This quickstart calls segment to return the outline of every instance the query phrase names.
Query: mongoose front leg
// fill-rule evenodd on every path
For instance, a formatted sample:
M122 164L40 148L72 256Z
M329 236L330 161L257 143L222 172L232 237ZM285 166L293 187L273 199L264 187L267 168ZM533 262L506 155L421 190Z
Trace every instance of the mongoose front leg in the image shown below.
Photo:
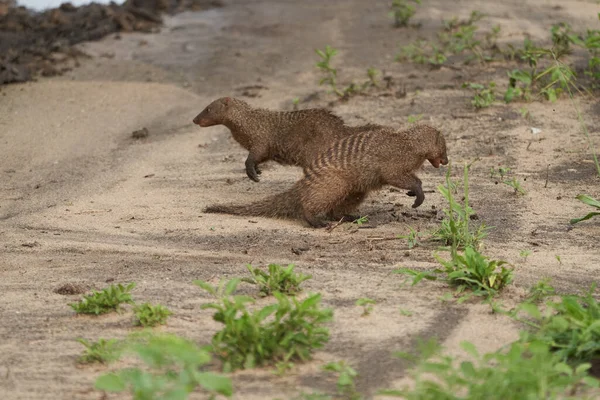
M252 149L249 154L245 162L245 167L247 176L254 182L259 182L260 180L258 176L263 172L258 168L258 165L266 160L267 158L266 152L257 152Z
M424 193L422 187L422 183L420 179L413 174L409 174L401 177L396 178L387 183L391 185L400 188L409 190L407 195L416 197L416 198L411 208L417 208L423 203L425 198Z

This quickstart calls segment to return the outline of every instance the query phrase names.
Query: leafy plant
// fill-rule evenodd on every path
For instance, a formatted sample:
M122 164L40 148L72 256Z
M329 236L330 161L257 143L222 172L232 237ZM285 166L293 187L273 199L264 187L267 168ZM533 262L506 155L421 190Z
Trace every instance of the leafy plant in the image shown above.
M231 379L209 372L202 372L201 368L207 365L211 360L211 356L206 350L183 338L169 334L162 335L140 336L130 342L126 347L126 351L133 354L143 362L147 368L127 368L100 376L96 381L95 385L96 389L112 392L118 392L129 391L135 400L187 399L189 394L198 387L211 394L220 394L230 398L233 393Z
M295 266L292 263L285 268L276 264L269 264L268 267L269 272L267 273L258 268L254 268L250 265L246 266L251 275L251 278L242 278L242 281L259 286L261 296L268 296L276 292L280 292L289 295L293 295L301 291L300 286L302 282L312 278L312 275L305 275L301 273L294 273Z
M329 331L323 325L332 319L332 309L323 309L318 306L322 297L318 294L311 294L303 301L288 297L280 292L273 293L278 302L254 311L248 310L246 304L255 302L252 298L245 296L231 296L241 280L233 279L226 283L222 281L217 288L203 281L195 281L196 284L217 298L216 302L203 305L202 309L215 309L213 319L223 324L223 329L214 335L212 341L213 352L223 361L225 371L251 368L258 366L280 362L304 361L310 359L313 351L323 346L329 339Z
M504 184L513 188L515 194L525 195L526 193L521 184L514 176L509 179L505 179L505 176L510 174L510 168L499 167L497 170L491 167L491 176L492 178L499 174L500 178L500 182Z
M534 285L530 290L530 292L527 298L527 302L538 303L548 297L556 294L555 288L550 285L550 278L546 278L541 280Z
M490 82L487 87L483 85L474 83L464 83L462 88L467 88L471 89L475 92L474 97L471 101L471 104L476 108L485 108L490 107L494 103L496 98L495 91L496 85L494 82Z
M353 223L357 224L359 226L368 222L368 216L361 216L353 221Z
M588 292L583 296L573 295L561 296L559 302L548 302L546 312L542 313L537 305L529 303L522 303L518 309L524 311L532 317L534 321L523 321L533 328L532 340L538 340L547 344L551 351L555 353L562 362L578 365L600 358L600 305L593 295L597 285L593 284Z
M418 246L421 234L421 233L415 230L411 227L409 227L409 233L406 235L398 235L397 237L400 239L406 239L407 241L408 248L411 249Z
M379 85L376 78L379 73L379 72L377 69L373 68L368 68L367 71L367 75L369 79L369 83L373 86L376 87L380 86Z
M591 365L585 364L574 368L560 361L559 357L552 353L545 343L538 341L515 341L507 349L481 355L471 342L462 342L461 346L473 361L464 361L458 364L451 356L443 355L440 346L433 340L419 343L419 356L397 352L397 356L411 360L417 364L410 374L415 382L412 388L406 387L400 390L383 390L380 394L399 397L407 400L438 399L452 400L456 399L471 400L487 399L492 400L517 399L549 399L554 400L570 398L582 399L586 389L599 387L599 381L586 374Z
M411 124L415 123L421 120L423 116L422 114L417 114L419 115L409 115L407 119L408 123Z
M121 342L115 339L102 339L102 338L95 342L91 342L85 339L81 338L76 340L85 347L84 353L79 357L78 361L81 363L107 363L116 360L120 357L120 353L122 346Z
M362 316L366 316L370 314L371 313L373 309L373 305L376 304L376 301L372 299L368 298L361 298L357 300L355 304L359 306L363 307L363 312Z
M521 250L519 254L519 256L524 258L525 260L526 261L528 257L532 253L531 250Z
M356 392L355 384L355 380L358 375L356 371L344 361L339 361L337 362L331 362L323 366L323 370L328 371L335 372L339 374L337 385L338 394L342 395L345 399L352 400L358 400L362 398L359 393Z
M413 43L402 47L399 54L396 57L396 61L410 61L419 64L430 64L436 66L442 65L447 59L442 50L435 45L419 39Z
M416 12L415 6L411 5L408 0L393 0L392 2L390 16L394 17L394 27L403 27L408 26L408 22ZM421 4L421 0L411 0L416 4Z
M83 299L76 303L71 303L70 305L77 313L84 314L93 314L98 315L107 313L113 311L119 311L121 304L133 304L133 301L130 292L135 286L135 283L131 283L126 286L120 284L116 285L111 285L110 287L99 292L95 290L91 295L86 295Z
M490 228L486 227L484 223L471 223L471 219L475 217L475 213L469 205L468 171L471 164L464 166L463 181L463 204L459 203L453 194L457 191L457 184L450 180L451 166L449 163L446 174L446 186L442 185L438 186L438 190L449 203L449 208L444 210L446 217L441 223L441 226L434 232L432 237L448 246L458 249L468 247L478 248L482 240L487 236L487 232Z
M462 255L457 253L452 254L452 257L448 262L436 256L436 258L442 265L445 269L436 271L446 274L448 283L457 287L457 293L461 293L467 289L472 290L472 295L479 296L492 297L507 285L511 283L513 279L513 269L504 266L509 264L504 261L494 260L490 260L471 247L467 247ZM467 299L470 294L463 297L461 300Z
M143 303L143 304L134 306L133 310L135 317L135 324L140 325L144 327L153 327L157 325L161 325L165 324L167 319L173 313L165 307L159 304L157 305L152 305L149 303Z
M334 93L341 97L345 94L337 88L337 69L333 68L330 63L333 57L337 54L337 50L333 48L328 45L327 44L324 50L315 49L315 52L322 60L316 63L316 67L320 69L325 75L320 81L318 85L328 84L331 88Z
M570 222L571 224L575 224L585 220L587 220L595 216L600 215L600 202L594 198L588 195L581 194L575 197L582 202L599 210L599 211L594 211L589 213L583 217L579 218L571 219Z

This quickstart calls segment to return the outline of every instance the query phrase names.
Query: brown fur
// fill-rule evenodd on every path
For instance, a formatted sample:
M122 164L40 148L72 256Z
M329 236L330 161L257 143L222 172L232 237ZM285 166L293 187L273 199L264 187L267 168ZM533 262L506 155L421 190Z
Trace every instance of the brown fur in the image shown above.
M395 131L388 129L377 129L353 134L337 141L327 150L320 152L317 158L304 170L305 176L287 191L249 205L216 205L208 207L204 212L283 218L304 219L313 227L324 226L321 216L337 219L346 216L357 208L369 192L387 185L409 190L416 198L412 207L415 208L423 204L424 198L421 181L415 174L427 159L435 168L448 163L445 140L440 131L430 126L421 124L402 131Z
M229 128L234 139L249 152L245 165L248 177L258 183L260 172L258 165L269 160L275 161L281 164L307 167L312 161L321 149L327 148L331 143L338 139L353 133L377 128L377 125L366 125L358 127L347 126L342 119L327 110L318 108L293 111L275 111L259 108L254 108L244 101L229 97L224 97L214 101L195 117L193 122L202 127L218 125L224 125Z

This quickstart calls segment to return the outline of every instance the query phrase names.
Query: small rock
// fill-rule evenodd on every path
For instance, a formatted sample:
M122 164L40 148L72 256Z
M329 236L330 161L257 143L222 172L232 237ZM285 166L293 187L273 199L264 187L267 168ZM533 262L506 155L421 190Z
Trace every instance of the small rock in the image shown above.
M537 134L541 133L541 129L533 127L530 127L530 130L533 135L537 135Z
M132 138L137 139L145 138L148 137L149 133L148 129L144 127L144 128L132 132Z

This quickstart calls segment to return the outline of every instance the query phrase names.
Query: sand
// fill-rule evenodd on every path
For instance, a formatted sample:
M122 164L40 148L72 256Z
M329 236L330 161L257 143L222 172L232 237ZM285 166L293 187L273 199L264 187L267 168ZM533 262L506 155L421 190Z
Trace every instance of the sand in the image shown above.
M0 338L0 389L3 399L100 399L103 393L93 390L94 379L113 366L78 366L76 360L83 348L75 339L122 338L133 331L130 312L93 318L75 316L68 304L81 296L54 293L67 282L101 290L110 283L136 282L135 300L159 302L175 312L162 331L177 333L205 345L219 327L200 306L210 298L191 282L196 279L212 281L246 275L245 264L294 263L299 271L314 275L305 285L306 292L321 292L325 305L335 308L330 341L312 360L281 379L267 369L234 374L236 399L291 398L301 390L335 390L335 379L318 371L323 362L345 359L359 371L358 388L370 399L378 389L396 387L405 379L407 364L391 355L395 351L411 351L418 338L437 337L451 354L460 354L459 342L469 339L483 351L493 351L517 338L521 327L476 301L459 304L439 300L449 289L443 282L424 282L414 287L402 286L402 277L391 272L398 268L433 269L435 243L409 249L405 241L394 237L407 234L410 227L424 231L435 228L445 201L435 188L443 182L445 170L425 165L420 172L427 200L418 210L410 209L413 199L387 188L369 197L359 211L370 218L366 226L342 225L330 232L311 229L300 222L203 214L202 208L216 202L250 202L289 187L301 174L300 169L266 164L260 183L251 182L244 174L245 151L234 142L225 127L200 128L192 124L193 117L216 96L238 96L257 106L291 109L293 98L303 99L301 107L324 106L336 98L318 86L314 49L329 44L341 50L336 62L341 80L364 79L366 68L373 66L392 76L396 86L335 104L334 111L352 124L369 122L405 127L409 115L423 114L423 120L443 128L456 178L463 163L479 158L470 173L471 203L481 220L494 227L485 243L485 254L515 264L515 282L498 299L513 306L539 278L550 277L561 293L582 292L598 279L600 266L600 221L593 219L570 229L568 221L589 209L573 198L581 192L600 198L600 183L572 104L565 96L555 103L502 104L476 112L470 105L470 93L459 86L465 81L507 83L502 65L434 70L392 62L398 45L435 34L442 16L466 16L474 9L490 14L478 24L485 30L495 23L502 25L502 41L520 43L525 32L535 39L548 39L551 23L564 20L581 27L597 27L597 4L580 1L485 2L481 1L428 1L414 18L423 25L420 30L392 29L385 2L336 1L325 7L319 2L263 1L238 1L215 11L182 14L168 20L160 35L129 34L81 46L95 57L64 76L0 88ZM576 101L595 143L600 143L600 107L594 98L578 97ZM528 193L517 197L511 188L490 178L490 167L510 166ZM374 313L365 318L354 303L361 296L377 300ZM132 139L132 131L148 128L148 138ZM522 119L519 109L526 105L533 120ZM244 285L241 292L256 295L254 288ZM526 260L518 255L521 250L533 251ZM530 127L542 129L534 136Z

